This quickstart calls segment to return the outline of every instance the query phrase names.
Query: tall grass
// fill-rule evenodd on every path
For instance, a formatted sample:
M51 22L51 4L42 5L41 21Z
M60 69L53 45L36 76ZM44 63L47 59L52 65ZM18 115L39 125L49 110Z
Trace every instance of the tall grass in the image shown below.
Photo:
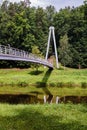
M87 128L87 104L80 104L76 105L70 104L63 104L53 105L55 104L47 105L49 104L45 105L16 105L0 104L0 130L86 130Z
M48 78L48 73L46 76L46 72L49 70L45 69L42 69L42 68L39 70L43 72L37 75L35 75L33 70L31 69L21 69L23 70L19 69L1 69L0 72L0 86L3 85L9 85L13 84L17 85L23 83L28 84L26 85L36 84L38 82L42 82L42 79L44 83L43 77L45 76L44 80L45 79L47 78L46 84L47 82L47 84L52 83L53 85L53 82L56 86L56 84L60 84L59 86L61 86L61 84L65 84L67 83L68 86L74 86L74 84L78 85L79 86L84 86L83 84L84 82L86 87L87 85L87 69L81 70L70 69L62 70L53 70Z

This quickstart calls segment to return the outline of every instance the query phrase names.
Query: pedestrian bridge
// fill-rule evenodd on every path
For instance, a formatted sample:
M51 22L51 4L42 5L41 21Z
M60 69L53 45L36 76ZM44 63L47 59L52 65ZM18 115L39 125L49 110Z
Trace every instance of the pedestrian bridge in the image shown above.
M35 63L43 65L49 67L51 69L53 69L53 64L50 63L46 60L36 56L37 55L31 54L33 53L29 53L26 51L22 50L8 46L0 45L0 60L7 60L18 61L22 61Z

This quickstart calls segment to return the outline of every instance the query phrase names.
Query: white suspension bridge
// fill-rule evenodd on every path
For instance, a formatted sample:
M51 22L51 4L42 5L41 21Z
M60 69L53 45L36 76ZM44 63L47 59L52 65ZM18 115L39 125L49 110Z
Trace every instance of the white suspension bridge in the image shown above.
M50 68L53 68L53 65L46 60L38 57L33 54L29 53L26 51L14 48L8 46L0 45L0 60L6 60L19 61L23 61L36 63L41 64Z
M54 32L54 27L50 27L49 30L48 44L47 48L46 57L47 58L43 59L39 57L37 57L37 56L26 51L15 48L8 46L0 45L0 60L5 60L20 61L33 62L34 63L41 64L50 68L51 69L53 69L54 68L52 63L48 62L47 57L48 59L48 54L49 50L50 42L51 37L53 37L55 52L56 59L56 63L57 69L59 67L58 63L58 59L56 45L55 37Z

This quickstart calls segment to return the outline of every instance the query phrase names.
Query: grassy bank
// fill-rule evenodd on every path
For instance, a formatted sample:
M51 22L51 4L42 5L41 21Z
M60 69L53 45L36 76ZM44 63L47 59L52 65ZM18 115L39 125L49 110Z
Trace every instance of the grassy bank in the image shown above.
M16 105L0 104L0 130L86 130L87 128L87 105L81 104L76 105L70 104L66 104L53 105L55 104L49 105Z
M47 69L43 69L41 68L38 73L31 69L0 69L0 93L23 93L40 94L45 94L50 93L54 95L63 95L61 96L68 95L86 95L87 97L87 69L81 70L70 69L62 70L56 70L50 71Z
M22 85L24 82L25 87L27 85L33 85L41 83L41 82L44 83L48 84L49 86L53 84L52 83L55 85L58 85L58 82L60 87L64 84L69 85L70 83L71 87L73 85L81 86L83 85L83 86L87 85L87 69L79 70L72 69L60 70L56 70L56 69L52 71L50 71L47 69L41 68L38 73L37 73L31 69L0 69L0 85Z

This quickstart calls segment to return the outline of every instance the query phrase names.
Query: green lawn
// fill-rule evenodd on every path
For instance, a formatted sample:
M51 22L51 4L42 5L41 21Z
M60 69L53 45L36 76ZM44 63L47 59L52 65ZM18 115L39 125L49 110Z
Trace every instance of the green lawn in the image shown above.
M38 82L55 83L61 82L65 83L69 82L74 83L78 85L81 85L79 84L86 82L87 84L87 69L80 70L74 69L58 70L54 69L53 71L49 72L48 69L41 68L39 72L41 72L37 75L35 75L34 71L31 69L0 69L0 84L9 84L7 85L14 83L12 84L17 84L21 82L26 82L28 84L36 84Z
M16 105L0 104L0 130L87 130L87 105L85 104L80 104L76 105L70 104L62 104L54 105L56 104L44 105L38 105L40 104L34 105Z

